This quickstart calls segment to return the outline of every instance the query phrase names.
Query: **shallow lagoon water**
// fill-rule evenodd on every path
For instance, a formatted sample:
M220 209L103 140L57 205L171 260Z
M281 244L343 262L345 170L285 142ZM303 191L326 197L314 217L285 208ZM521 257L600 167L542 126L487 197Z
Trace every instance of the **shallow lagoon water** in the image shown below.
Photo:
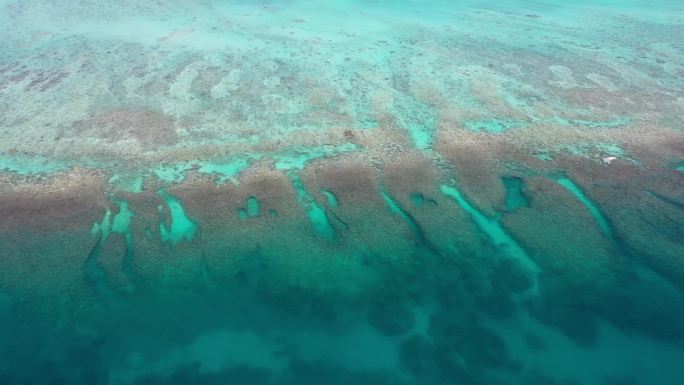
M0 0L0 133L0 384L337 384L680 385L684 380L684 8L680 1L409 1L171 1L167 2Z

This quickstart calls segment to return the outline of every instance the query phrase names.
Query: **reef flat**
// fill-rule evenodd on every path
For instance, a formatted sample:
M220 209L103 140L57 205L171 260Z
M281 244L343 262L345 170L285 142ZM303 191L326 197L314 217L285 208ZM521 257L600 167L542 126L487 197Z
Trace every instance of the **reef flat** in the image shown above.
M550 1L208 1L184 2L0 0L0 206L0 384L245 384L680 385L684 376L684 121L684 5L677 1L576 1L566 5Z

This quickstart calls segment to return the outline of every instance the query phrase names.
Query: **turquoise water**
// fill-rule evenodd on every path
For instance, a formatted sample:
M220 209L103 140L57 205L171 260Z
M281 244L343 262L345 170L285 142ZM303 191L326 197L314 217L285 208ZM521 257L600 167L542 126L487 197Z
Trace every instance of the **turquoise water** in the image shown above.
M684 375L684 3L675 0L479 1L352 0L94 1L0 0L0 327L0 385L306 384L479 385L681 385Z

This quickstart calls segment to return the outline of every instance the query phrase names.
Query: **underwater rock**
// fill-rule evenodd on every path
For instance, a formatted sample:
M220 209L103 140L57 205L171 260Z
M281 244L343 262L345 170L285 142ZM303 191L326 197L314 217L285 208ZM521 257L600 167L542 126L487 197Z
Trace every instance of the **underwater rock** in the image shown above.
M376 306L370 309L368 317L369 324L386 336L394 336L403 334L412 330L415 325L415 315L413 311L405 305L398 303L389 303Z
M420 335L412 335L401 342L399 350L401 362L404 367L415 376L419 378L434 376L436 372L436 364L434 347L428 339Z

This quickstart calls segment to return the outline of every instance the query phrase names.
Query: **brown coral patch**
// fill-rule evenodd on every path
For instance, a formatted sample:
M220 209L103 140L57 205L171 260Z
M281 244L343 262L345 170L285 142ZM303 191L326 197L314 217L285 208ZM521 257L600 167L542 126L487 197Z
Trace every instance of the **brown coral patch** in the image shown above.
M74 136L83 136L110 141L120 141L135 140L142 148L154 148L162 145L173 145L179 140L175 130L175 122L173 118L154 110L131 107L123 107L95 113L83 120L78 121L73 124L69 133Z

